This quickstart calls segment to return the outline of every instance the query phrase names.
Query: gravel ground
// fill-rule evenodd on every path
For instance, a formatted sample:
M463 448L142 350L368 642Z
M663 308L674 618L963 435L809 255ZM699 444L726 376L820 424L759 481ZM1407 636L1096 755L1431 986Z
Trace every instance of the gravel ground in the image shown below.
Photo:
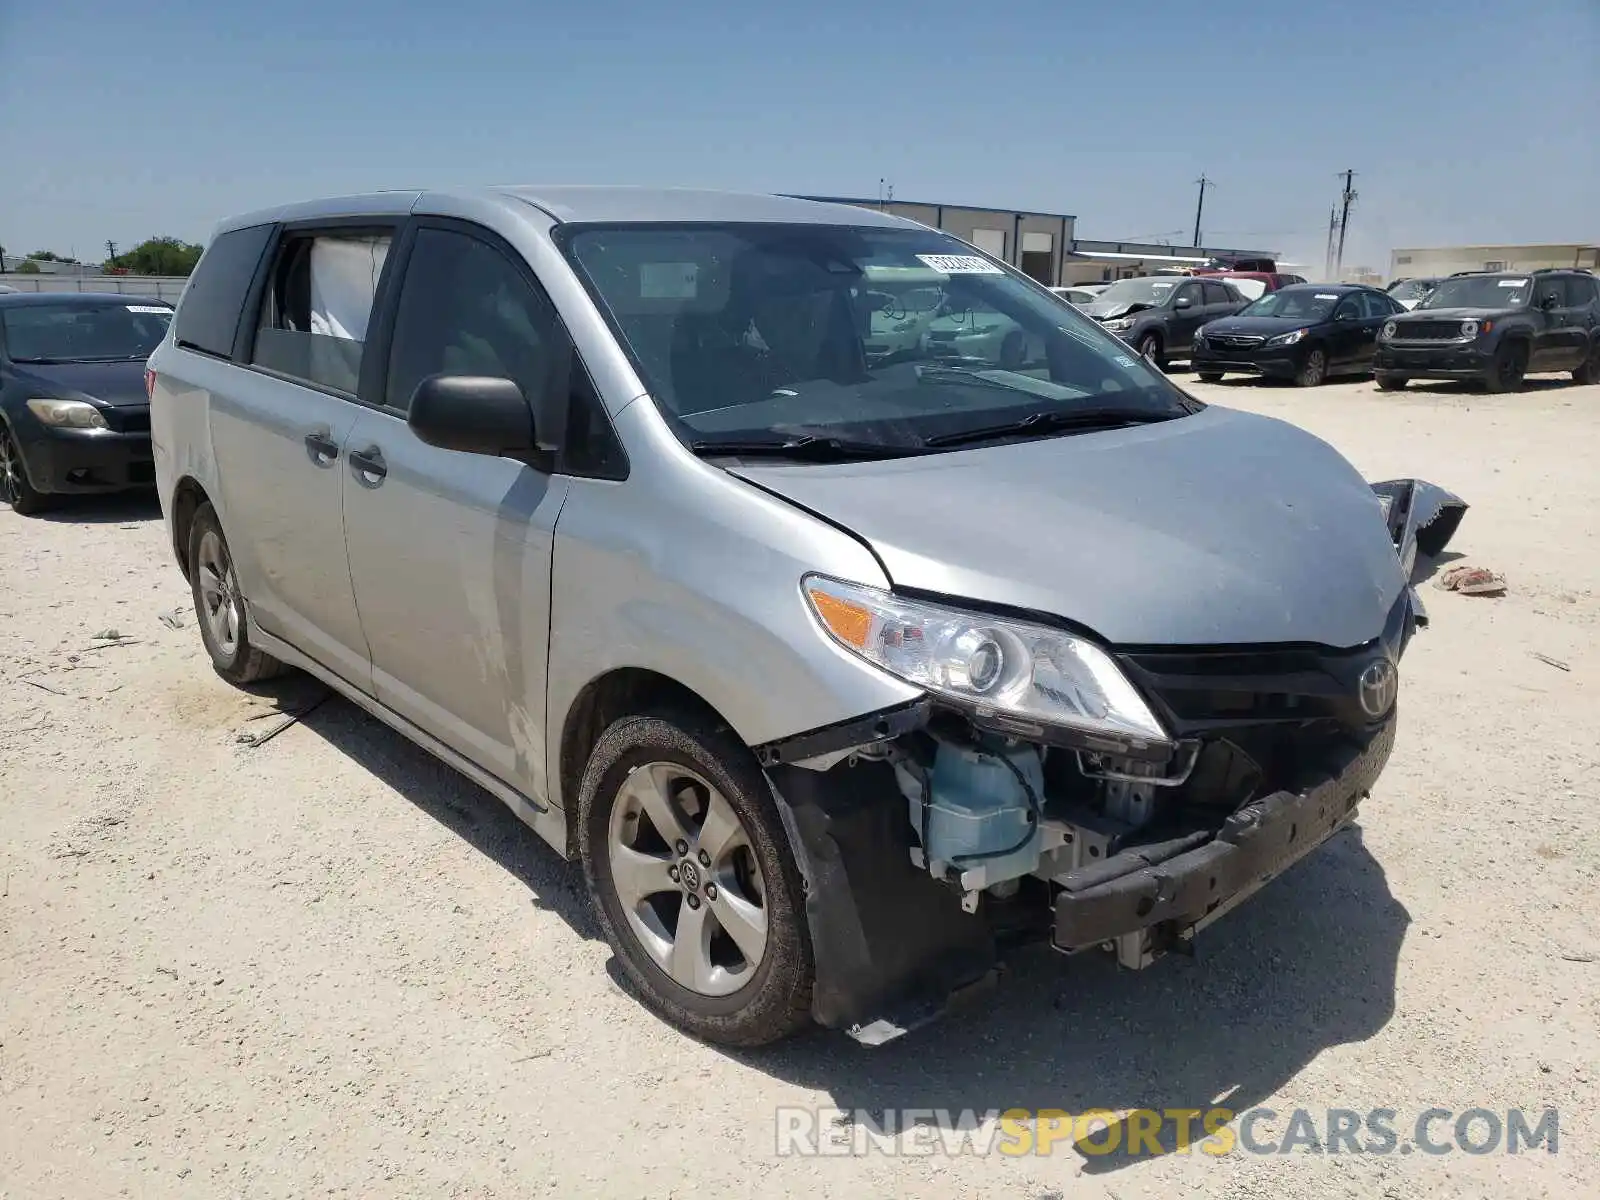
M1484 397L1441 386L1387 397L1365 382L1317 389L1192 385L1205 398L1288 417L1333 442L1372 478L1419 474L1460 492L1473 506L1451 551L1507 574L1510 594L1495 600L1423 590L1434 621L1405 659L1401 744L1359 823L1202 937L1198 956L1137 974L1041 952L1017 960L991 1005L874 1052L821 1032L761 1054L729 1055L685 1040L627 998L571 869L485 794L345 702L331 699L260 747L238 740L317 694L303 679L252 695L227 688L210 671L192 620L173 630L157 618L189 603L152 504L134 499L73 505L47 519L0 519L0 1196L611 1195L1113 1197L1563 1197L1600 1194L1594 1102L1600 1077L1600 749L1600 471L1600 389L1541 384L1521 396ZM1294 1108L1396 1109L1402 1138L1422 1109L1560 1109L1560 1153L1094 1157L1061 1142L1051 1155L776 1157L776 1108L1202 1108L1218 1100L1237 1111L1263 1104L1282 1115L1257 1127L1258 1141L1280 1136Z

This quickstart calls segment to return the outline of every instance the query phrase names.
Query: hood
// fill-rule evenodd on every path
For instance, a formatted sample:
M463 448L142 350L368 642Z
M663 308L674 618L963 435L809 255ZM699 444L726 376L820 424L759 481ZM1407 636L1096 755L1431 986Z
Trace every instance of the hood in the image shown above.
M1112 319L1141 311L1148 310L1156 306L1149 302L1141 301L1129 302L1125 301L1108 303L1096 300L1084 307L1083 311L1098 320Z
M1330 446L1295 426L1273 419L1211 406L1192 416L1142 427L1049 438L926 456L848 464L762 464L732 468L732 473L854 532L876 551L895 587L1058 616L1119 645L1224 645L1301 642L1346 649L1377 638L1406 581L1379 504L1369 484Z
M1526 312L1527 308L1517 307L1459 307L1420 309L1415 308L1404 314L1395 314L1394 320L1403 321L1409 317L1413 317L1419 320L1437 320L1446 321L1466 319L1479 319L1487 314L1492 316L1509 315Z
M110 407L131 407L148 405L144 379L145 360L130 361L47 364L16 364L14 370L17 379L27 387L52 398L97 400Z
M1255 317L1232 316L1220 318L1206 323L1204 327L1207 334L1231 334L1272 336L1302 328L1307 328L1323 323L1303 318L1263 316Z

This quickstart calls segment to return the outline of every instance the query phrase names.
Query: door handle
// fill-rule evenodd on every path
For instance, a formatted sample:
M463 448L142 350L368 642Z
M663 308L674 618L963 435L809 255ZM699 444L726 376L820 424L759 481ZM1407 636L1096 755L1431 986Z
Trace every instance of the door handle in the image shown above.
M387 467L380 448L374 445L363 451L351 452L348 456L352 472L356 479L365 486L374 488L381 485L387 474Z
M313 431L305 435L304 441L310 458L315 465L325 468L333 465L339 454L339 445L330 438L331 431L323 429Z

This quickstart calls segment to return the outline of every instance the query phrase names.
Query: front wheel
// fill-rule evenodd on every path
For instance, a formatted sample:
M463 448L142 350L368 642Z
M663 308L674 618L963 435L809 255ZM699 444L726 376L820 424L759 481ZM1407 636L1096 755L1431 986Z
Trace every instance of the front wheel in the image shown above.
M1141 337L1137 343L1137 350L1141 357L1159 370L1165 371L1167 364L1163 346L1160 337L1153 333L1147 333Z
M1375 380L1377 387L1383 391L1397 391L1405 389L1409 382L1408 377L1387 373L1375 373Z
M18 515L31 515L44 511L50 506L51 498L48 494L37 491L30 482L19 444L5 421L0 421L0 503L8 504Z
M1320 386L1327 378L1328 362L1326 352L1320 347L1314 347L1310 349L1300 370L1295 377L1295 383L1302 387Z
M720 1045L749 1047L774 1042L808 1025L814 966L800 878L769 786L752 753L725 729L686 712L621 718L602 734L589 760L579 795L578 841L585 877L600 925L626 974L649 1009L692 1035Z
M1589 385L1600 382L1600 339L1591 346L1587 360L1573 371L1573 379L1576 384L1583 385Z
M1516 392L1522 390L1528 362L1528 346L1521 342L1503 342L1497 350L1484 380L1485 390L1492 393Z

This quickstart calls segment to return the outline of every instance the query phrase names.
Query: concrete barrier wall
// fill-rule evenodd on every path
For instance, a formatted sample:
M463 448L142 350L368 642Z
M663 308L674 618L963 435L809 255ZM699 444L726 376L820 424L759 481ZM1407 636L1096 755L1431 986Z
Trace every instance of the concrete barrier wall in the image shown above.
M176 304L187 282L187 277L113 276L92 276L0 273L0 283L22 292L106 292L155 298Z

